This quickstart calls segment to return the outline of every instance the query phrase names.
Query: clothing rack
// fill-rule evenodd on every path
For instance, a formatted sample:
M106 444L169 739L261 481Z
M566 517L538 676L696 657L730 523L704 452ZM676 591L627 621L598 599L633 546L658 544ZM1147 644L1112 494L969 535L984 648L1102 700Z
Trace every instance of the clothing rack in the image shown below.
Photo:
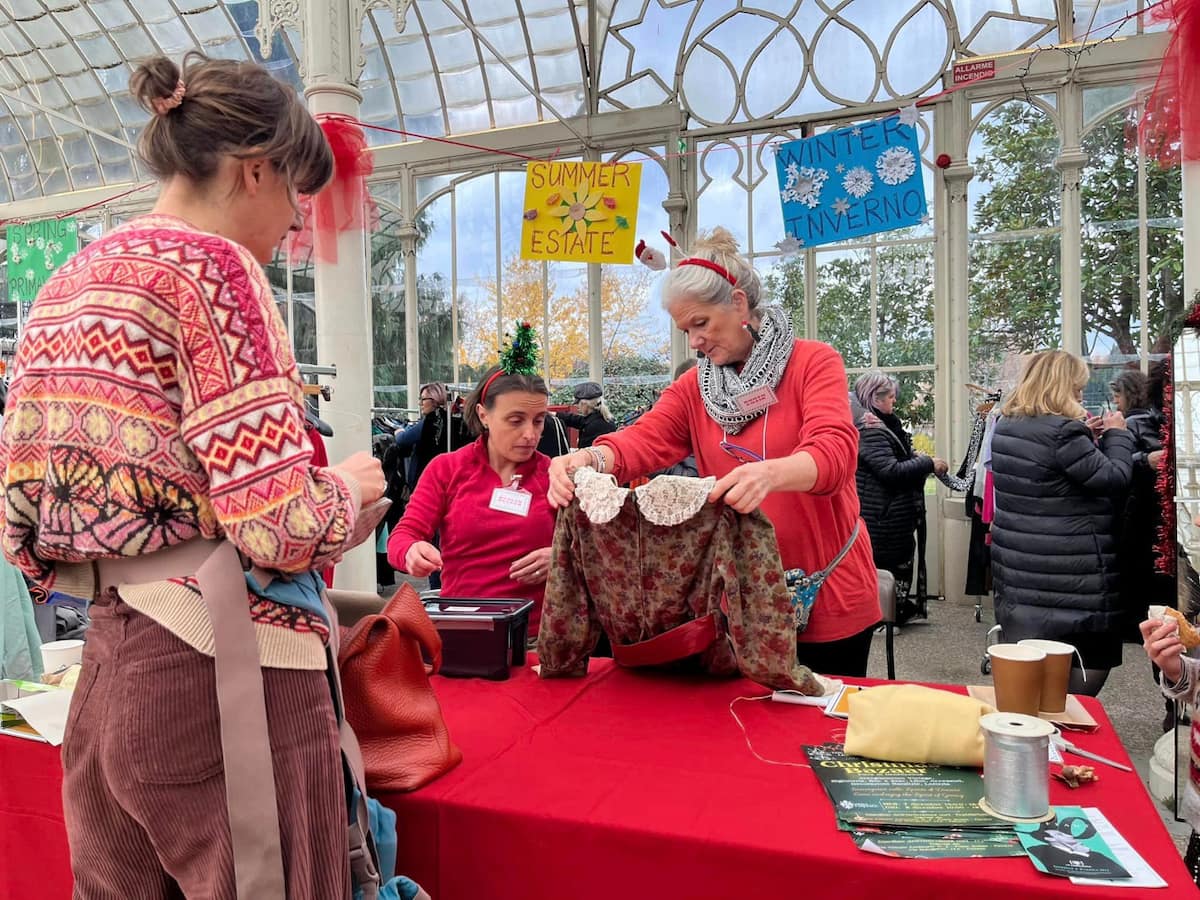
M336 365L325 366L299 363L297 368L302 375L316 375L331 376L336 377L337 373Z

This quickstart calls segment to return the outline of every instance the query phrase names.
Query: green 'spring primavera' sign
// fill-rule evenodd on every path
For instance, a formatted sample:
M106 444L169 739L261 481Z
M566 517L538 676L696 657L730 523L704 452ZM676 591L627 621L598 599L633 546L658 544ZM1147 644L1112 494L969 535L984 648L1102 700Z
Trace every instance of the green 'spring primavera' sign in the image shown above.
M6 226L7 249L8 302L30 303L53 273L78 251L78 227L75 217L45 220Z

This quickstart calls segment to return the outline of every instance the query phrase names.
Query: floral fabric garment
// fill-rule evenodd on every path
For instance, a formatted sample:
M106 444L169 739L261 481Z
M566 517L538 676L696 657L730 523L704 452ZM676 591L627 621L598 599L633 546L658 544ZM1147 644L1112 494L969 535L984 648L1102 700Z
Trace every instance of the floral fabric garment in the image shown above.
M693 479L664 476L653 480L641 494L618 488L612 480L582 468L577 474L577 498L558 514L538 648L542 677L585 675L589 656L603 632L615 647L640 643L710 613L716 613L718 639L699 657L705 670L715 674L740 673L768 687L818 694L823 690L810 670L796 661L796 614L785 581L772 524L759 512L744 516L721 504L702 502L712 485ZM659 521L679 520L679 524L663 525L648 520L646 511ZM646 512L638 507L645 497Z

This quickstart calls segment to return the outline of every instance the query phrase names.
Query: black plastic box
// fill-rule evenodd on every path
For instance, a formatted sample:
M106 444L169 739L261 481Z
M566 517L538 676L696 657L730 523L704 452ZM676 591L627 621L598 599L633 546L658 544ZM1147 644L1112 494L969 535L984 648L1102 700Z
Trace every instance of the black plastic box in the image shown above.
M424 599L425 608L436 627L442 640L442 665L439 674L455 677L477 677L495 680L506 680L511 666L524 665L529 622L533 601L513 599L469 599L440 597Z

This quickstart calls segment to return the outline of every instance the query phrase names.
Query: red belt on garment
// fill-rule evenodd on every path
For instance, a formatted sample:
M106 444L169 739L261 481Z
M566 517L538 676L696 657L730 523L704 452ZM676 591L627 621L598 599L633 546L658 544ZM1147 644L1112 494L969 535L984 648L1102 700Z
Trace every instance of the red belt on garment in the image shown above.
M614 661L625 667L635 667L659 665L676 661L703 652L715 642L718 633L715 613L709 613L703 617L690 621L652 638L630 645L612 645Z

